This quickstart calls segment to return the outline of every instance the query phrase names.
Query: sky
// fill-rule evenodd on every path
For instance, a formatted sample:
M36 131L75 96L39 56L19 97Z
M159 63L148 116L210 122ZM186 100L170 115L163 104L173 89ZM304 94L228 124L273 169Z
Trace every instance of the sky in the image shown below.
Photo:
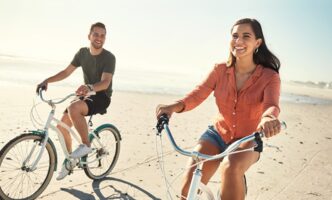
M281 79L286 80L332 82L332 65L330 61L332 50L332 22L332 0L239 0L235 1L213 0L143 0L137 1L131 0L104 0L100 1L76 0L0 0L0 55L11 55L40 60L47 60L67 64L61 68L66 67L80 47L89 45L88 35L91 24L99 21L104 23L107 28L107 38L104 47L112 52L117 57L117 68L140 70L140 69L165 72L169 71L185 73L207 73L215 63L226 61L229 52L230 30L236 20L247 17L254 18L260 21L268 47L281 61Z

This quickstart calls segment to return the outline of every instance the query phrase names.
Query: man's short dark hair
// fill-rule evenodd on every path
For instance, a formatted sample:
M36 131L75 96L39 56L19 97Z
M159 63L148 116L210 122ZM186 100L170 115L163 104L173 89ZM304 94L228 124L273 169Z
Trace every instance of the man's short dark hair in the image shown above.
M100 22L98 22L93 24L92 23L90 30L90 34L92 32L95 27L97 27L105 29L106 32L106 28L104 24Z

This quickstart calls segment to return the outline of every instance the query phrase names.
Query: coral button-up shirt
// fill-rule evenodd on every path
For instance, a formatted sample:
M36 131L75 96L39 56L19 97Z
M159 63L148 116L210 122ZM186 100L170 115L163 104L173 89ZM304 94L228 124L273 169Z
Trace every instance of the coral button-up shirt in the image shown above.
M271 115L278 117L280 110L279 106L280 88L280 78L278 73L271 69L258 65L253 73L238 92L236 88L235 73L234 67L227 67L225 63L215 65L214 69L209 74L206 79L184 98L180 100L184 105L184 111L188 111L194 108L204 101L209 96L212 91L214 91L215 100L219 111L219 113L215 123L215 128L226 143L229 143L237 139L248 135L257 130L257 128L262 116Z

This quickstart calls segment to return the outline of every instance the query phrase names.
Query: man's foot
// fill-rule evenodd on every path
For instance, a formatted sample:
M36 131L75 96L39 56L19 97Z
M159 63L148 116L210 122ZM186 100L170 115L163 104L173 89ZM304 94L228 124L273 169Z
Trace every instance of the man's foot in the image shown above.
M78 158L79 158L88 154L92 152L92 148L87 146L87 145L84 144L80 144L78 148L73 152L71 153L70 157L75 159Z
M62 165L61 171L59 173L56 179L57 181L58 179L58 181L63 179L68 175L70 171L68 170L71 169L71 170L76 166L76 162L77 163L75 159L71 160L72 163L70 163L70 161L66 159L65 159Z

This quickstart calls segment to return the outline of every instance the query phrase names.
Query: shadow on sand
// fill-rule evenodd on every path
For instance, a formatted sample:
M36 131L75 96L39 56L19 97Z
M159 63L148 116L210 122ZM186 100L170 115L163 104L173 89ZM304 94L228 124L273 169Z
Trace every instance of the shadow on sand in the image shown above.
M110 199L137 200L143 199L147 200L151 199L152 200L161 200L141 187L127 181L121 179L108 177L101 180L96 180L92 182L93 192L89 193L84 192L73 188L69 189L65 188L61 188L61 190L69 193L78 199L85 200L112 200Z

